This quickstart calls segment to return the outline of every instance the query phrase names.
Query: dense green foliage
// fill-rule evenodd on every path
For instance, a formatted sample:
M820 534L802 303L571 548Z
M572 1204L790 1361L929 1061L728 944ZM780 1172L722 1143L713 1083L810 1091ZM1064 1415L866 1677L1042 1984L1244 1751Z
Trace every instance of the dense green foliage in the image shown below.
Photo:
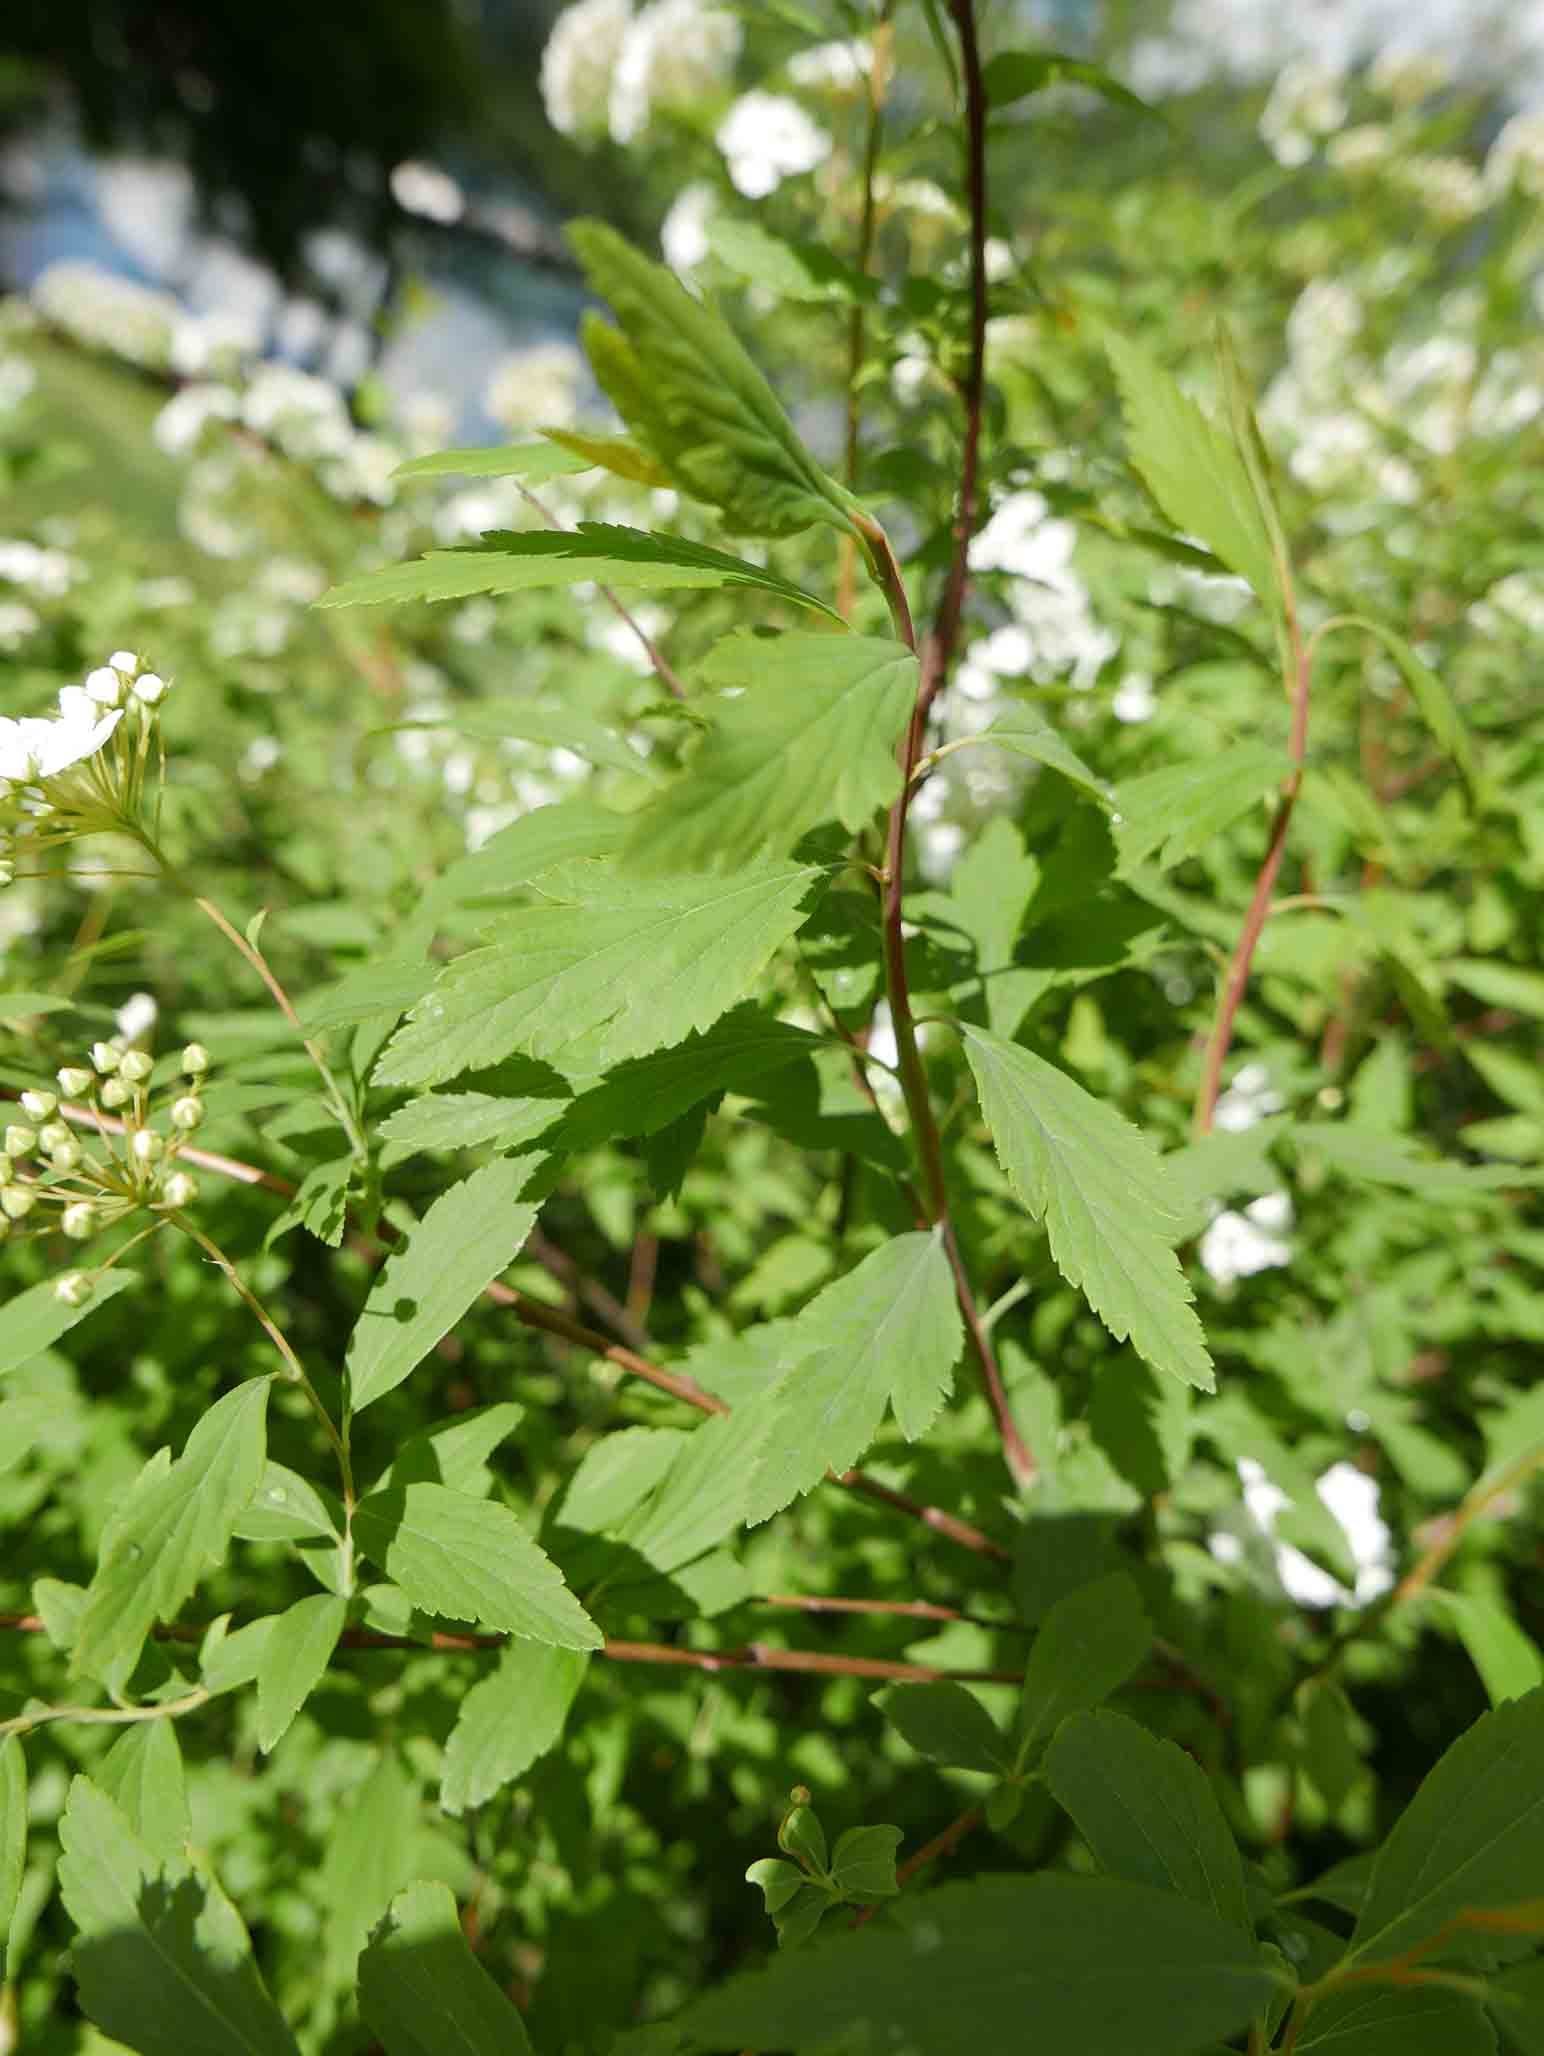
M8 1094L0 1183L0 1918L8 1932L0 2039L41 2051L879 2051L1463 2056L1544 2048L1544 1679L1539 1602L1544 1131L1544 744L1532 667L1544 606L1534 504L1544 373L1527 306L1541 227L1514 185L1444 227L1429 201L1477 109L1411 101L1385 161L1254 172L1227 194L1103 72L977 42L972 0L880 9L865 84L834 96L840 149L753 214L726 190L689 284L595 223L573 238L607 309L585 338L621 425L420 459L263 367L175 396L12 307L4 336L0 624L0 1080ZM1034 107L1118 144L1113 188L1042 174L1010 201Z

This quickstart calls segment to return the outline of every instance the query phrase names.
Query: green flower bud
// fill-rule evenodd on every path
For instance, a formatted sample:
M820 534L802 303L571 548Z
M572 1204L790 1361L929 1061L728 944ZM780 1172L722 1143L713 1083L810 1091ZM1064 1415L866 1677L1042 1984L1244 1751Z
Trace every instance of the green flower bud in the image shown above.
M0 1190L0 1208L10 1220L21 1220L31 1211L35 1203L35 1193L31 1185L11 1184Z
M71 1307L80 1307L89 1301L94 1291L94 1283L88 1274L72 1270L60 1276L55 1283L54 1290L56 1298Z
M122 1053L113 1043L99 1041L93 1044L90 1054L92 1063L99 1074L106 1075L116 1072L122 1060Z
M51 1170L57 1173L66 1173L75 1170L82 1161L82 1150L80 1144L72 1136L49 1152Z
M84 1240L90 1238L96 1231L97 1223L96 1208L88 1201L77 1201L66 1206L63 1211L60 1224L64 1234L72 1239Z
M42 1090L31 1089L20 1094L20 1103L24 1112L34 1121L48 1121L57 1111L59 1102L56 1094Z
M183 1071L190 1078L200 1078L210 1067L210 1055L206 1048L198 1043L190 1043L183 1051L181 1063Z
M205 1111L203 1102L193 1093L178 1098L171 1106L170 1117L173 1126L184 1132L191 1132L203 1122Z
M85 1098L95 1089L96 1081L92 1071L79 1067L66 1066L60 1069L56 1075L62 1091L68 1098Z
M150 1076L154 1067L154 1060L148 1053L138 1050L131 1050L122 1057L118 1074L131 1085L143 1084Z
M72 1131L66 1123L51 1120L38 1131L38 1145L45 1152L51 1155L60 1148L73 1140Z
M37 1139L36 1133L32 1128L19 1124L11 1124L6 1127L3 1138L5 1154L13 1158L26 1156L35 1148Z
M192 1175L184 1171L176 1171L164 1180L161 1190L164 1203L179 1210L191 1205L198 1195L197 1181Z
M164 1151L164 1139L153 1129L137 1129L130 1138L129 1145L130 1155L136 1164L148 1166L158 1159Z
M110 1110L120 1108L128 1104L132 1096L130 1087L114 1076L101 1086L100 1097L102 1105Z

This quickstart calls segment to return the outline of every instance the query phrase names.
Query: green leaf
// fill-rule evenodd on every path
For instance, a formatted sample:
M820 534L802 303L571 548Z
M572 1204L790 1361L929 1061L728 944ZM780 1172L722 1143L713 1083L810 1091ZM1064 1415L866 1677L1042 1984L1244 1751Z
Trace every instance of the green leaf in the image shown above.
M1420 658L1405 637L1392 628L1364 616L1350 615L1338 618L1333 625L1359 629L1379 641L1399 669L1433 738L1451 756L1473 800L1480 797L1480 776L1469 735L1458 708L1442 678Z
M1252 1934L1240 1854L1207 1775L1195 1761L1172 1742L1158 1738L1122 1714L1105 1710L1075 1714L1058 1728L1045 1759L1045 1775L1052 1794L1073 1819L1103 1872L1193 1899L1245 1934Z
M1285 752L1263 744L1244 744L1177 766L1121 781L1114 789L1114 833L1121 875L1129 876L1155 857L1159 869L1171 869L1196 854L1264 795L1278 787L1291 768Z
M1303 1729L1302 1768L1331 1812L1338 1812L1362 1775L1363 1765L1355 1734L1353 1710L1341 1689L1331 1679L1311 1678L1298 1688L1295 1698Z
M591 465L632 482L654 488L669 488L671 481L667 472L634 441L624 437L571 429L552 427L541 431L550 441Z
M1013 1750L979 1700L966 1688L949 1680L911 1685L901 1684L886 1692L877 1703L885 1717L917 1752L941 1764L999 1776L1013 1768Z
M251 1379L220 1398L193 1428L180 1458L154 1475L141 1477L103 1539L103 1553L89 1589L74 1654L74 1669L120 1688L127 1681L152 1623L173 1618L202 1576L224 1558L238 1516L256 1491L265 1459L265 1418L271 1380Z
M1508 1971L1491 1983L1490 1996L1494 2017L1504 2025L1507 2049L1521 2052L1521 2056L1544 2056L1544 1957L1537 1957Z
M651 766L615 729L576 711L538 706L524 701L489 700L467 708L457 706L434 718L396 722L374 733L387 736L410 731L448 731L480 740L516 740L570 751L595 765L642 778L651 776Z
M806 1873L796 1865L781 1859L769 1858L754 1862L746 1871L746 1878L763 1892L766 1913L775 1917L806 1885Z
M1446 981L1459 986L1486 1005L1520 1013L1533 1018L1544 1019L1544 974L1535 969L1524 969L1496 960L1459 958L1442 963L1441 970Z
M1544 1897L1544 1691L1541 1687L1486 1714L1445 1752L1394 1826L1379 1852L1368 1894L1352 1938L1347 1962L1384 1961L1435 1935L1456 1914Z
M382 1267L349 1340L346 1363L350 1407L355 1414L398 1386L463 1316L490 1283L513 1261L535 1224L538 1207L518 1202L541 1157L497 1158L443 1193Z
M124 1729L96 1768L95 1785L119 1807L129 1827L157 1863L184 1857L192 1833L184 1773L175 1720L167 1718L140 1721Z
M436 1482L458 1491L485 1496L492 1480L486 1460L519 1427L527 1412L520 1402L506 1401L470 1409L438 1427L412 1437L397 1450L389 1467L371 1489L378 1490L419 1482Z
M1031 1646L1021 1697L1017 1762L1027 1764L1067 1716L1094 1708L1126 1682L1149 1654L1153 1633L1135 1584L1125 1572L1117 1572L1080 1587L1050 1609Z
M1112 804L1110 783L1089 768L1048 721L1032 706L1020 705L1007 710L976 738L1031 759L1058 772L1106 808Z
M251 1541L341 1540L341 1524L316 1488L290 1469L269 1459L264 1463L254 1497L236 1518L232 1531L237 1538Z
M1143 348L1108 332L1104 339L1120 389L1133 461L1165 515L1181 532L1198 537L1268 605L1278 604L1279 582L1269 534L1245 460L1232 439L1182 392L1178 384Z
M502 916L486 944L452 961L389 1044L375 1074L380 1085L437 1084L468 1068L497 1063L516 1052L541 1057L582 1076L680 1042L694 1030L703 1030L744 996L774 953L806 919L801 903L820 872L790 863L760 866L726 875L627 880L604 862L580 862L544 874L541 904Z
M426 915L450 906L529 890L540 874L558 864L575 860L607 857L620 848L627 831L626 818L603 809L586 798L578 797L535 809L492 836L484 846L446 867L421 900L419 912Z
M21 1738L14 1733L0 1740L0 1934L10 1938L12 1918L19 1898L25 1868L27 1833L27 1776ZM9 1945L0 1968L0 1982L13 1982L17 1971Z
M612 305L621 334L590 318L583 335L597 378L630 429L684 491L719 508L730 526L748 534L787 535L821 521L851 531L850 497L806 452L770 386L721 316L687 291L668 269L640 255L606 224L590 220L572 225L568 233L593 290Z
M279 1616L274 1615L255 1620L232 1632L225 1632L222 1626L225 1616L213 1626L222 1630L217 1636L213 1629L206 1635L200 1651L201 1682L211 1694L221 1694L255 1682L273 1629Z
M884 1824L851 1828L839 1836L830 1856L830 1876L847 1898L869 1903L898 1894L900 1888L897 1882L895 1856L904 1835L899 1827Z
M392 474L397 481L458 475L476 477L513 477L533 484L556 477L577 474L593 467L591 462L558 445L554 439L509 446L450 449L406 461Z
M1086 88L1128 111L1166 122L1166 117L1101 67L1051 50L1001 51L983 67L982 81L989 107L997 109L1056 85L1074 85Z
M264 1249L270 1249L291 1229L300 1225L327 1247L340 1247L346 1227L349 1192L358 1163L350 1152L312 1167L306 1174L286 1210L273 1221L264 1238Z
M729 1091L751 1096L767 1076L804 1056L813 1056L825 1046L820 1037L749 1008L736 1010L678 1046L619 1064L604 1080L563 1106L557 1123L542 1139L562 1153L588 1149L613 1138L655 1135L703 1101Z
M325 1673L348 1614L346 1599L320 1592L296 1602L280 1615L266 1644L257 1673L258 1747L265 1755L274 1748Z
M743 1450L743 1437L727 1416L710 1419L685 1437L661 1481L616 1529L617 1537L661 1573L669 1575L718 1545L744 1522L753 1484L747 1467L731 1458L731 1450Z
M360 1956L358 1969L360 2013L390 2056L530 2056L531 2045L521 2016L472 1953L460 1925L453 1895L442 1883L416 1883L393 1899L389 1914Z
M375 1923L383 1917L396 1894L413 1881L420 1868L422 1794L417 1776L410 1774L396 1749L387 1745L351 1788L333 1800L329 1813L327 1850L320 1874L320 1902L326 1913L323 1931L324 1973L330 1983L352 1983L359 1956Z
M63 1335L138 1280L137 1273L114 1269L95 1277L92 1297L82 1305L67 1304L57 1296L53 1279L45 1280L11 1299L0 1310L0 1376L13 1371L53 1345Z
M1036 1220L1044 1219L1054 1262L1117 1339L1126 1340L1154 1367L1204 1391L1214 1390L1214 1372L1188 1285L1169 1241L1183 1230L1183 1195L1171 1188L1155 1146L1115 1110L1084 1091L1070 1077L1018 1045L964 1023L960 1028L996 1153L1014 1193Z
M519 1776L557 1744L588 1666L588 1657L580 1652L513 1640L501 1651L495 1667L463 1696L445 1751L439 1799L445 1812L456 1815L477 1807Z
M562 1580L559 1572L509 1509L432 1483L416 1483L389 1492L368 1494L356 1510L355 1535L360 1547L401 1587L416 1608L428 1613L478 1621L487 1627L563 1648L586 1649L601 1646L601 1635Z
M566 1093L549 1096L503 1096L474 1091L457 1091L443 1094L429 1093L403 1106L381 1122L376 1131L382 1142L392 1146L393 1160L421 1151L459 1150L495 1142L502 1150L517 1148L545 1133L569 1103Z
M477 547L432 551L419 559L358 576L330 589L315 604L321 608L448 600L478 594L564 588L591 581L615 588L671 590L725 587L752 589L838 620L839 616L824 602L769 569L711 547L669 535L612 524L584 522L573 531L489 531Z
M815 2051L865 2027L871 2047L921 2051L923 2056L972 2056L1033 2046L1094 2056L1191 2056L1200 2043L1241 2029L1273 1990L1248 1938L1185 1899L1118 1881L1045 1874L952 1884L924 1895L906 1922L839 1932L708 1994L690 2006L679 2024L707 2047Z
M177 1865L159 1873L154 1857L130 1828L119 1808L86 1777L77 1776L59 1826L59 1884L65 1907L78 1931L71 1957L83 2009L105 2034L149 2056L298 2056L297 2045L261 1981L241 1919L214 1881Z
M1495 2056L1495 2035L1479 2002L1465 1994L1436 1988L1401 1990L1360 1988L1331 1993L1312 2007L1294 2049L1301 2052L1322 2051L1327 2056Z
M682 774L638 812L626 848L628 857L652 869L736 868L761 856L785 856L808 831L833 818L855 833L897 796L901 782L896 752L917 692L918 660L903 644L872 637L790 634L771 640L741 634L718 644L700 673L707 683L740 696L696 705L713 724Z
M785 1329L781 1354L786 1371L762 1401L735 1416L737 1435L762 1442L746 1518L758 1524L816 1485L828 1469L847 1470L873 1439L888 1401L909 1440L926 1432L947 1394L964 1335L951 1273L938 1232L897 1235L820 1294Z
M1519 1698L1544 1684L1544 1654L1500 1602L1484 1597L1429 1587L1421 1595L1422 1604L1454 1627L1480 1676L1492 1707Z
M881 292L877 280L845 263L824 246L808 242L796 242L774 235L758 222L722 213L713 216L707 227L708 244L714 258L736 277L772 289L782 301L847 304L877 301Z

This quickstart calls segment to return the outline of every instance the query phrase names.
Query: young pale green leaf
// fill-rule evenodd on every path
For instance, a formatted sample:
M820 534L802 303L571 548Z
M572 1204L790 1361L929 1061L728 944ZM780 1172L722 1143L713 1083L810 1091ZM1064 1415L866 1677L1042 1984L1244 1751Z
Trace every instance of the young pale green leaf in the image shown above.
M1101 67L1048 49L998 52L983 68L983 84L989 107L997 109L1057 85L1077 85L1093 92L1127 111L1164 121L1166 117Z
M94 1784L119 1807L129 1827L157 1863L182 1860L192 1833L184 1771L175 1720L168 1718L137 1722L124 1729L115 1743L95 1767Z
M1242 744L1198 760L1121 781L1114 789L1114 833L1121 875L1128 876L1155 858L1159 869L1170 869L1198 853L1217 835L1279 785L1291 767L1284 751L1258 744Z
M855 833L893 800L901 787L896 751L917 694L918 660L904 645L881 638L790 633L771 641L743 634L719 643L700 673L711 686L733 688L738 696L700 705L713 724L682 774L638 812L626 847L629 858L652 869L734 868L762 856L782 857L811 829L833 818Z
M325 1673L344 1625L347 1612L347 1600L329 1593L317 1593L298 1601L280 1615L266 1644L257 1672L258 1746L265 1755L274 1748Z
M453 1895L443 1883L416 1883L398 1895L358 1961L359 2001L362 2016L390 2056L506 2056L530 2056L531 2046L521 2015L474 1956L461 1928Z
M1321 2052L1321 2056L1495 2056L1496 2038L1480 2002L1467 1994L1436 1988L1409 1990L1359 1987L1330 1993L1313 2006L1294 2046L1297 2052Z
M772 571L725 552L673 536L611 524L585 522L573 531L489 531L477 546L430 552L420 559L362 575L330 589L315 604L322 608L448 600L473 595L568 587L590 581L616 588L663 590L726 587L753 589L839 621L829 605Z
M1214 1390L1214 1372L1187 1282L1170 1244L1183 1225L1181 1196L1171 1192L1157 1150L1139 1130L1060 1071L1022 1047L967 1024L960 1028L995 1151L1014 1192L1035 1219L1045 1221L1053 1260L1118 1340L1127 1340L1152 1366L1204 1391Z
M1029 758L1059 773L1107 809L1111 804L1110 784L1087 766L1058 732L1034 707L1018 704L1001 715L975 739Z
M1420 1598L1426 1609L1454 1627L1480 1676L1492 1707L1523 1696L1544 1684L1544 1655L1515 1619L1497 1601L1475 1594L1462 1594L1428 1586Z
M1018 1764L1028 1763L1067 1716L1092 1709L1123 1685L1149 1654L1153 1634L1135 1584L1125 1572L1116 1572L1079 1588L1051 1608L1032 1645L1022 1688L1017 1751Z
M591 319L584 334L596 376L630 429L684 491L719 508L730 526L745 533L785 536L820 522L852 530L851 498L811 459L766 380L720 315L688 292L669 270L634 251L614 230L596 220L571 226L570 237L594 291L609 302L621 326L620 336Z
M580 1652L513 1639L501 1653L495 1666L462 1697L445 1751L439 1799L446 1813L457 1814L482 1805L557 1744L588 1665L588 1657Z
M1449 1748L1420 1787L1379 1851L1370 1888L1351 1941L1348 1960L1363 1963L1384 1961L1433 1936L1458 1914L1544 1898L1544 1687L1488 1712Z
M1034 2046L1092 2056L1191 2056L1204 2043L1242 2028L1273 1990L1250 1939L1189 1900L1119 1881L1045 1873L948 1885L925 1895L913 1920L833 1932L808 1948L776 1957L766 1970L741 1976L689 2006L680 2024L709 2049L751 2047L801 2053L829 2047L863 2027L876 2047L925 2051L927 2056L969 2056Z
M212 1878L173 1864L163 1871L114 1803L85 1776L77 1776L59 1826L59 1882L65 1908L78 1930L71 1957L83 2009L105 2034L148 2056L298 2056L297 2045L261 1980L241 1918Z
M350 1406L357 1413L399 1385L462 1317L490 1283L515 1258L535 1223L538 1207L518 1202L541 1157L497 1158L444 1192L382 1267L351 1335L345 1362Z
M784 302L835 303L872 303L881 296L878 280L846 263L825 246L809 242L793 242L773 234L759 222L719 212L710 219L707 229L708 245L715 259L737 278L771 289Z
M12 1918L19 1898L25 1867L28 1819L26 1766L20 1735L12 1734L0 1741L0 1935L10 1938ZM0 1972L7 1983L15 1979L16 1966L9 1961L9 1946L0 1961Z
M556 477L574 475L592 468L592 461L558 444L555 438L520 445L450 449L409 460L398 467L393 475L398 481L459 475L477 477L512 477L534 485Z
M382 1085L429 1085L520 1052L545 1059L579 1076L683 1041L694 1030L704 1030L745 995L775 951L806 919L801 904L820 872L789 863L753 867L721 877L701 875L641 880L624 879L607 863L581 861L547 872L542 879L542 903L503 915L486 944L452 961L389 1044L375 1074Z
M1104 339L1120 389L1133 461L1165 515L1182 532L1198 537L1232 570L1245 579L1266 605L1279 605L1279 583L1268 526L1263 518L1247 465L1231 437L1186 396L1174 379L1141 346L1109 333Z
M572 1649L599 1648L602 1638L549 1559L508 1508L425 1481L365 1497L357 1507L354 1533L360 1546L423 1612L478 1622L536 1642Z
M978 1699L964 1687L948 1680L911 1685L902 1683L885 1693L878 1703L884 1716L917 1752L941 1764L999 1776L1013 1769L1013 1749Z
M1380 642L1400 671L1433 738L1446 750L1461 774L1471 798L1479 797L1480 779L1471 741L1461 714L1445 682L1395 629L1358 614L1338 618L1334 625L1358 629Z
M900 1827L882 1824L850 1828L838 1837L831 1854L829 1875L848 1899L869 1903L898 1894L900 1888L896 1878L896 1852L904 1836Z
M703 1101L731 1091L752 1097L767 1076L804 1056L812 1056L824 1047L819 1036L748 1008L736 1010L676 1047L628 1061L614 1068L605 1079L563 1106L556 1124L542 1139L557 1152L578 1151L614 1138L654 1135Z
M13 1371L53 1345L59 1338L122 1291L139 1281L136 1273L115 1269L96 1276L91 1297L79 1306L58 1298L53 1280L46 1280L13 1297L0 1310L0 1376Z
M1120 1713L1104 1710L1075 1714L1058 1728L1044 1762L1049 1791L1070 1814L1103 1872L1189 1898L1247 1934L1252 1933L1240 1854L1206 1773L1174 1743L1160 1739Z
M101 1560L89 1588L74 1653L75 1670L120 1686L127 1680L153 1622L172 1618L208 1570L223 1559L238 1517L255 1493L265 1460L265 1425L270 1379L249 1380L218 1400L193 1428L180 1458L165 1468L143 1475L103 1536Z
M735 1448L754 1435L761 1443L746 1519L762 1522L833 1470L849 1469L874 1437L888 1402L909 1440L926 1432L947 1394L964 1333L947 1258L936 1231L897 1235L820 1294L786 1328L784 1360L789 1368L765 1398L735 1416Z

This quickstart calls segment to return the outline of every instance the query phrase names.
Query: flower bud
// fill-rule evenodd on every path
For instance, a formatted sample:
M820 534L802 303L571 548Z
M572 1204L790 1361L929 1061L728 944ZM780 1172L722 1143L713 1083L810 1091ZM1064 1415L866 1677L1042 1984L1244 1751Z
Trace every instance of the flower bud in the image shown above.
M57 1111L59 1102L56 1094L42 1090L30 1089L20 1094L20 1103L23 1110L32 1120L47 1122Z
M72 1137L50 1151L50 1168L57 1173L65 1173L77 1169L82 1160L82 1150L80 1144Z
M138 654L124 650L117 650L109 657L108 663L114 670L131 676L138 671L140 662Z
M4 1154L13 1158L26 1156L35 1148L37 1139L36 1133L32 1128L18 1124L11 1124L4 1129Z
M95 1234L97 1225L96 1208L88 1201L76 1201L66 1206L63 1211L60 1224L64 1234L71 1239L84 1240Z
M92 1063L98 1073L104 1075L111 1074L118 1069L122 1059L122 1052L112 1043L100 1041L93 1044L90 1054Z
M0 1189L9 1184L15 1174L15 1167L10 1155L0 1154Z
M136 700L144 707L153 707L161 701L168 689L167 682L155 673L147 673L135 680L131 689Z
M172 1208L183 1209L190 1205L197 1197L198 1187L196 1179L189 1172L177 1171L168 1176L163 1182L161 1190L163 1201Z
M205 1115L204 1103L196 1094L187 1094L174 1101L169 1112L172 1126L185 1133L193 1132L202 1122Z
M93 1295L94 1285L89 1275L78 1271L63 1273L56 1281L54 1288L55 1297L65 1304L74 1307L80 1307L87 1303Z
M56 1073L57 1079L63 1093L69 1098L85 1098L94 1090L96 1080L92 1072L81 1067L65 1066Z
M116 709L122 702L125 680L115 668L101 667L90 672L85 679L85 692L92 701L106 709Z
M119 1068L119 1076L132 1085L140 1085L149 1078L154 1068L154 1060L148 1053L138 1050L130 1050L122 1058Z
M181 1062L184 1074L190 1078L198 1078L208 1071L211 1062L208 1050L200 1043L190 1043L183 1051Z
M130 1138L129 1147L131 1157L138 1165L149 1165L158 1159L164 1151L164 1140L154 1129L136 1129Z
M0 1208L10 1220L21 1220L31 1211L35 1203L35 1193L31 1185L11 1184L0 1190Z
M38 1131L38 1146L45 1152L52 1154L61 1146L72 1140L72 1132L66 1123L59 1121L50 1121Z
M99 1097L104 1108L111 1110L121 1108L128 1104L132 1096L130 1087L114 1076L108 1079L101 1088Z
M9 886L14 880L15 874L14 867L9 861L0 860L0 887Z

